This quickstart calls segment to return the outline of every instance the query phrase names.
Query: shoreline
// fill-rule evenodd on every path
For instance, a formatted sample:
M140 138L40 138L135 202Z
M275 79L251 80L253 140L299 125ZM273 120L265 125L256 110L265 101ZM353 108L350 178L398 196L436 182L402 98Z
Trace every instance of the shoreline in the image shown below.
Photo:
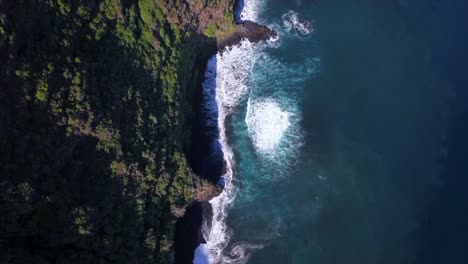
M235 23L236 29L234 33L224 39L218 40L217 45L217 52L221 52L229 47L238 45L243 39L248 39L250 42L255 43L261 42L277 36L277 33L273 30L264 25L258 24L258 23L246 20L247 21L239 21Z
M253 43L264 41L277 36L276 32L266 26L250 21L237 20L238 16L236 14L235 30L231 35L223 39L216 40L216 48L213 49L208 46L208 52L202 52L197 60L202 67L193 70L197 73L197 88L196 95L194 99L196 107L195 116L198 122L194 128L192 138L192 142L197 145L196 150L192 155L197 155L196 161L199 173L212 185L204 190L197 189L197 193L193 203L187 207L184 216L178 219L175 232L175 263L193 263L195 251L202 243L206 243L202 233L203 221L212 222L213 214L213 210L209 201L221 194L224 188L219 183L223 174L226 169L226 162L223 151L219 145L218 154L221 158L213 158L213 155L209 155L213 142L219 140L219 129L210 127L204 124L207 117L203 110L203 106L206 102L203 96L203 84L208 65L208 61L219 52L223 52L230 47L239 45L244 38ZM242 5L242 1L235 1L235 7ZM214 138L206 135L215 132L217 136ZM213 161L215 164L208 164ZM207 227L211 228L210 223Z

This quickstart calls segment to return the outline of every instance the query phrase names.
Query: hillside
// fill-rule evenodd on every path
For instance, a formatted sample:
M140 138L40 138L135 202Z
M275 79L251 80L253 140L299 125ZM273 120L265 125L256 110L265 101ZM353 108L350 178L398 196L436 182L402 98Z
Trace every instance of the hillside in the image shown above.
M183 215L186 206L201 196L198 190L213 190L215 185L192 170L196 162L192 131L197 125L197 87L207 59L216 50L216 39L222 39L233 33L233 2L228 0L189 1L181 0L106 0L100 1L20 0L16 1L0 1L0 117L0 263L169 263L173 261L173 241L176 219Z

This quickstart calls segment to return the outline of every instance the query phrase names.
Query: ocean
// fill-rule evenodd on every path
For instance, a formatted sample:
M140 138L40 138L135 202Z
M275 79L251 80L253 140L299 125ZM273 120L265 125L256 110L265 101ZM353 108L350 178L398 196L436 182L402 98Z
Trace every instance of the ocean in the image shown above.
M213 221L205 221L203 232L207 242L196 249L194 263L464 263L468 263L467 241L468 197L463 188L468 183L467 96L466 88L468 75L466 43L468 36L468 5L461 1L405 1L339 0L319 1L245 0L240 15L241 19L265 24L277 31L279 37L257 45L246 41L212 57L205 75L204 93L211 110L217 113L219 139L227 164L227 173L223 176L224 192L210 202L213 207Z

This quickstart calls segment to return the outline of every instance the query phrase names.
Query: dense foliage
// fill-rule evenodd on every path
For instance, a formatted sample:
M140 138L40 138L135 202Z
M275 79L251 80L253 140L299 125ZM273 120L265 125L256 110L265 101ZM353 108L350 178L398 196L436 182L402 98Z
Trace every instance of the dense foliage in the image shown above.
M64 0L18 0L0 2L0 263L166 263L171 260L175 215L191 201L194 187L202 181L192 173L187 161L193 112L192 98L196 83L194 64L200 42L196 40L198 32L206 32L213 38L218 25L199 29L190 10L194 8L185 1L137 0L68 1ZM200 6L220 4L215 1L190 1ZM230 14L228 9L222 10L224 19Z

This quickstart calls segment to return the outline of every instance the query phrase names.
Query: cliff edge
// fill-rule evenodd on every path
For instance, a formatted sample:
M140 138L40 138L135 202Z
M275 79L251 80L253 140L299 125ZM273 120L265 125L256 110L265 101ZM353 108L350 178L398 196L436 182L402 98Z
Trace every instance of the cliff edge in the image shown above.
M0 261L7 263L168 263L174 261L174 238L176 222L195 201L206 201L219 194L221 188L197 171L199 159L196 154L203 151L203 145L197 145L199 121L200 86L207 60L220 46L218 39L224 39L222 46L235 44L241 31L233 21L233 2L228 0L143 0L129 1L109 0L99 1L26 0L0 2L0 107Z

